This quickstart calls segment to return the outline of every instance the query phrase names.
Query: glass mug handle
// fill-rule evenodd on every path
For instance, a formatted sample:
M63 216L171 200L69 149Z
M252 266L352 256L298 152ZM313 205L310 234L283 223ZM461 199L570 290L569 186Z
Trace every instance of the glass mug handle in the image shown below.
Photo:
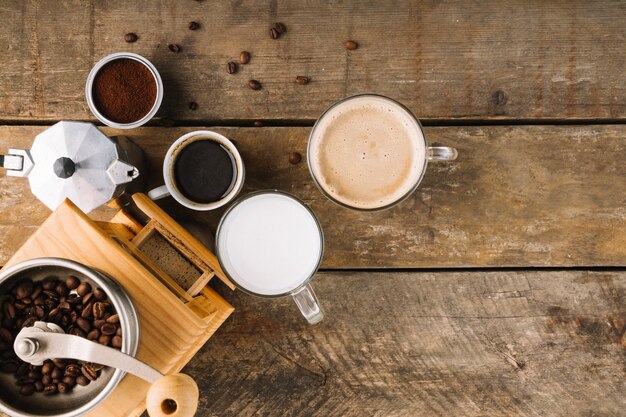
M291 294L301 313L310 324L315 324L321 321L324 317L323 313L318 300L310 284L308 284L296 292Z
M454 160L458 157L458 153L455 148L442 146L435 147L428 147L428 161L450 161Z
M156 200L164 198L171 195L166 185L161 186L153 189L148 192L148 197L152 200Z

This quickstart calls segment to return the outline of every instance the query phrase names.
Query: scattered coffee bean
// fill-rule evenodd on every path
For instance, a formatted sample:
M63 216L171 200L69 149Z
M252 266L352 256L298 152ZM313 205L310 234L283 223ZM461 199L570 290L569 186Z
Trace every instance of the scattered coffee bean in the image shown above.
M278 31L273 27L270 30L270 37L273 39L278 39L280 35Z
M194 21L191 21L188 25L189 30L193 30L192 31L196 30L200 28L200 24Z
M190 101L188 106L190 110L194 111L198 109L198 104L196 102L192 101Z
M125 42L129 43L133 43L137 41L138 37L135 33L126 33L124 37Z
M34 286L32 281L26 281L19 284L16 288L16 295L18 299L23 299L30 296L34 290Z
M259 120L255 120L253 123L253 126L257 127L261 127L263 126L263 122Z
M261 83L259 81L255 80L249 80L248 85L252 90L260 90L262 87Z
M57 388L56 384L51 383L45 385L43 393L45 395L51 395L56 393L57 392Z
M240 54L239 60L241 64L248 64L250 60L250 53L246 51L242 51Z
M344 43L345 48L349 50L354 50L358 48L358 43L354 42L356 41L349 40Z
M296 79L296 83L300 85L304 85L309 83L310 79L308 77L304 76L297 76Z
M234 74L236 73L238 68L236 63L233 61L231 61L227 63L227 70L229 74Z
M289 162L294 165L295 165L301 162L302 158L300 153L296 152L291 152L289 155Z
M175 44L169 44L168 47L171 52L175 53L179 53L181 51L181 47L179 45Z
M287 30L286 26L282 23L279 22L275 23L274 26L273 26L279 34L282 34L286 32Z
M86 282L82 282L77 288L76 290L79 296L84 297L93 290L90 284Z

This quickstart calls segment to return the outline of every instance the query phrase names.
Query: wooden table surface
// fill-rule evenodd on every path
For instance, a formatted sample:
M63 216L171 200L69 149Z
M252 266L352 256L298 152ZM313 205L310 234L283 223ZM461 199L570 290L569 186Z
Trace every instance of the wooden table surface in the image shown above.
M488 416L624 416L626 405L626 5L624 1L476 1L192 1L0 1L0 153L11 147L29 148L35 135L58 120L93 120L83 95L86 76L95 62L112 52L129 51L144 55L157 66L165 82L165 99L158 117L145 127L124 132L145 150L151 170L150 186L160 184L160 165L169 144L186 132L208 126L235 140L248 169L245 191L276 187L303 198L321 218L328 250L314 285L328 316L320 325L307 326L289 299L261 300L237 293L228 298L237 310L185 369L197 379L202 393L198 416ZM332 204L314 187L305 163L290 165L287 156L294 150L305 156L309 128L328 104L358 92L375 92L399 99L422 119L430 143L457 146L460 158L452 163L430 165L420 188L404 203L380 213L359 213ZM7 260L50 213L31 195L27 180L0 177L0 264ZM166 199L160 204L177 219L193 219L214 229L222 211L195 214ZM251 51L251 63L228 75L225 65L243 50ZM289 30L278 40L269 38L269 27L280 20ZM249 89L246 82L254 77L264 85L260 92ZM359 42L359 49L350 52L342 46L347 38ZM298 74L312 78L308 86L293 83ZM137 43L124 43L125 32L137 33ZM112 211L102 208L93 218L106 218ZM200 23L199 31L186 29L190 20ZM181 53L170 52L169 43L180 44ZM122 133L105 127L106 134Z

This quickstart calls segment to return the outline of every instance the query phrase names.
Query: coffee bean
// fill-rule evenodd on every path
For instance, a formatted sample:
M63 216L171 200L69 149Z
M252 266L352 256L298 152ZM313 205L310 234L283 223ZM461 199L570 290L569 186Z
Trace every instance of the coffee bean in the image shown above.
M30 379L35 380L41 378L41 373L40 369L32 369L34 370L29 370L27 373L27 377Z
M55 290L59 296L66 296L69 294L69 290L65 283L58 283L55 289Z
M92 326L89 320L85 318L81 317L80 317L76 319L76 324L81 330L85 332L89 332L92 328Z
M81 298L78 294L72 293L67 296L65 301L70 304L74 306L82 303L82 299Z
M272 27L270 30L270 37L273 39L278 39L280 35L276 28Z
M7 329L3 327L0 327L0 338L6 342L10 344L14 343L13 342L13 336L11 332Z
M100 328L101 333L104 335L110 335L108 336L114 335L117 329L115 325L114 324L106 323Z
M24 281L16 287L16 295L18 299L22 299L30 296L32 293L34 289L34 285L32 281Z
M188 104L189 109L193 111L197 110L198 106L199 105L195 102L193 101Z
M45 312L44 308L39 305L36 305L34 309L35 317L36 315L37 319L42 320L45 316L46 313Z
M86 338L87 333L77 327L71 327L68 333L68 334L81 337L84 338Z
M87 335L87 339L91 341L94 341L98 339L100 335L100 331L97 329L92 329Z
M82 298L82 302L83 306L90 304L94 299L94 294L93 292L89 292L83 297Z
M82 297L84 297L93 290L90 284L86 282L82 282L77 288L76 290L78 294Z
M193 30L192 31L196 30L200 28L200 24L194 21L193 21L188 24L188 26L189 30Z
M358 48L358 43L354 42L356 41L349 40L344 43L345 48L349 50L354 50Z
M107 318L106 321L108 323L110 323L115 324L120 322L119 315L117 314L113 314Z
M42 381L39 380L34 382L34 387L36 392L43 392L44 388L44 385Z
M45 361L43 365L41 370L42 374L46 375L50 374L53 370L54 368L54 364L50 361Z
M59 379L63 377L64 372L61 368L57 367L55 367L50 375L53 380L55 379Z
M95 302L93 305L93 315L94 319L101 319L104 317L106 310L106 304L102 302Z
M80 284L80 280L76 277L74 276L70 276L66 279L65 284L70 290L74 290L77 289Z
M89 318L93 317L93 307L95 303L92 302L87 305L86 305L81 313L81 317L85 318Z
M74 387L76 384L76 377L70 376L64 376L61 382L67 385L70 389Z
M20 328L24 328L31 327L34 325L37 320L37 318L35 317L29 317L21 324Z
M98 320L94 320L93 325L94 328L100 329L106 322L106 320L100 319Z
M3 305L3 311L6 317L7 317L11 320L15 319L16 313L16 309L14 305L7 301Z
M93 290L94 297L96 300L101 301L105 300L107 297L106 292L100 288L97 288Z
M249 52L246 51L242 51L240 54L239 59L240 63L245 65L249 63L250 59L251 56Z
M310 79L308 77L304 76L297 76L296 79L296 83L300 85L304 85L309 83Z
M18 367L18 368L16 372L16 376L21 377L22 377L28 374L29 370L29 366L28 363L22 362Z
M55 289L57 284L57 280L56 279L52 277L48 277L42 281L42 286L44 290L51 290Z
M118 335L115 336L114 335L111 341L111 346L115 348L120 349L122 346L122 337Z
M14 360L15 356L15 352L11 349L11 350L4 351L0 356L3 360Z
M90 380L86 377L83 375L78 375L80 376L76 377L76 383L81 386L87 386L90 382Z
M30 296L31 300L36 300L42 292L43 291L43 287L40 285L35 285L34 289Z
M111 336L102 334L98 339L98 343L107 346L111 341Z
M263 126L263 122L259 120L255 120L253 123L253 126L257 127L261 127Z
M63 310L70 310L70 305L67 301L63 301L59 303L58 308L58 309Z
M90 363L90 364L96 372L98 372L103 369L104 369L105 366L101 364L95 363Z
M179 45L175 44L169 44L168 47L171 52L175 53L179 53L181 51L181 47Z
M58 392L62 394L66 394L69 390L69 389L68 385L62 382L61 382L57 384L57 388Z
M279 22L275 23L274 26L273 26L279 34L282 34L286 32L287 30L286 26L282 23Z
M42 383L45 385L52 383L52 377L49 375L48 374L44 374L42 377Z
M124 38L125 42L129 43L133 43L137 41L138 40L138 36L134 33L128 33L124 35Z
M63 368L66 366L67 362L66 360L58 358L54 358L56 359L52 359L52 363L57 367L59 368Z
M116 335L121 336L122 336L122 331L121 327L118 327L116 333Z
M81 372L80 367L77 363L71 363L66 366L66 367L64 371L64 375L67 376L74 377L78 376Z
M49 383L44 386L43 394L46 395L51 395L56 393L57 391L57 385L52 383Z
M30 384L24 385L20 388L19 392L21 395L28 396L32 395L35 391L35 388L33 384L32 383Z
M249 80L248 85L252 90L260 90L262 87L261 83L259 81L255 80Z
M230 74L234 74L236 73L238 69L237 64L233 61L229 61L227 64L227 72Z
M291 152L289 155L289 162L293 165L295 165L301 162L302 158L300 153L296 152Z
M85 378L89 379L91 381L95 380L97 376L97 374L93 366L88 363L83 363L81 367L81 372Z

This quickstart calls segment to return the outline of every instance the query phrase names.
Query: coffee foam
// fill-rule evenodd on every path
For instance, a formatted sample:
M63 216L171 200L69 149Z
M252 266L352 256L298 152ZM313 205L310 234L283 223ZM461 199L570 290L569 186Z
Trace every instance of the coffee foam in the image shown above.
M425 167L426 145L420 126L412 115L399 104L383 97L365 95L352 98L338 104L328 110L318 122L310 139L309 150L309 163L313 174L324 191L333 198L344 204L357 208L372 209L383 207L393 203L408 194L419 181Z

